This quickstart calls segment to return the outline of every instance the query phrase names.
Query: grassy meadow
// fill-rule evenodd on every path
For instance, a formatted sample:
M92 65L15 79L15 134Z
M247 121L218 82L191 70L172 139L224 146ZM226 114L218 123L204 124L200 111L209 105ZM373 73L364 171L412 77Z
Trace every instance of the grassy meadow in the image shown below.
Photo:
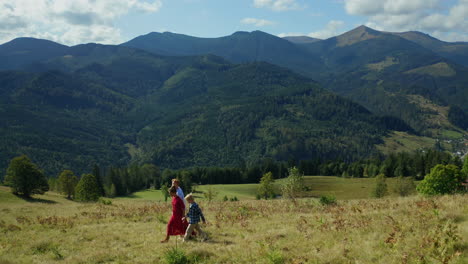
M371 198L375 182L375 178L345 178L330 176L305 176L305 185L310 188L304 195L312 198L318 198L323 195L334 195L338 200L357 199ZM222 201L225 196L229 199L235 197L241 200L255 200L259 184L216 184L214 185L200 185L194 187L194 193L197 198L202 200L206 200L203 193L210 189L217 194L214 198L215 201ZM128 201L133 200L164 201L164 197L161 191L151 189L134 193L129 196L116 198L116 200ZM396 178L388 178L387 182L390 193L390 196L394 196L392 191L396 182ZM280 193L279 186L282 180L276 180L277 193Z
M329 206L321 205L316 197L295 200L254 200L255 185L238 186L220 185L210 186L219 191L216 201L208 202L200 197L199 202L208 221L202 228L209 234L210 239L205 242L192 241L184 244L173 236L168 244L158 243L164 236L167 222L171 213L170 202L165 202L159 191L144 191L125 198L108 199L112 204L73 202L54 192L35 196L35 200L26 201L11 194L7 187L0 187L0 263L165 263L168 252L176 248L189 257L193 263L406 263L468 263L468 207L466 195L444 196L428 198L414 196L405 198L391 197L380 199L368 199L371 186L369 179L345 179L330 177L306 177L312 196L334 193L338 199L337 205ZM239 202L223 202L219 200L224 196L238 196ZM197 190L201 191L207 186L199 186Z

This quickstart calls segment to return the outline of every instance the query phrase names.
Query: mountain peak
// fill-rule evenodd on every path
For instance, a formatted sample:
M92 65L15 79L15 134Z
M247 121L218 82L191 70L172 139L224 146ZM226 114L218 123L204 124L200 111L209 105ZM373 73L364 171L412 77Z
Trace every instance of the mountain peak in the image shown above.
M382 34L381 32L375 30L363 25L360 26L350 31L336 37L337 41L337 46L346 46L354 44L366 40L375 38Z

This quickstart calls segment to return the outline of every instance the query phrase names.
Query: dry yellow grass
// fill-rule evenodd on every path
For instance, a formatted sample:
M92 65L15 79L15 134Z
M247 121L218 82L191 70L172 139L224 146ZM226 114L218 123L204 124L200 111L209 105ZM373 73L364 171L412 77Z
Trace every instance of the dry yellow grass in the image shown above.
M337 206L322 206L314 199L301 199L294 202L288 200L225 202L199 202L209 223L202 227L211 235L208 242L192 242L183 244L173 237L168 244L160 244L170 215L170 203L130 200L113 200L113 205L74 203L52 193L37 197L55 203L32 203L24 201L5 193L5 188L0 188L0 246L0 263L164 263L164 255L167 250L177 246L188 255L197 255L201 263L271 263L275 260L286 263L467 263L468 212L467 195L446 196L430 198L417 197L339 201Z

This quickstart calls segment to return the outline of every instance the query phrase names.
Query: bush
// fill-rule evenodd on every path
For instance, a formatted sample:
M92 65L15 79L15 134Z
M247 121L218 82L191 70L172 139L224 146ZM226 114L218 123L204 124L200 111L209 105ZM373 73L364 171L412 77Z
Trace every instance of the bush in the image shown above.
M321 196L319 201L321 205L335 205L336 203L336 197L333 195L323 195L325 196Z
M304 180L303 176L296 167L292 167L294 168L289 169L289 176L285 179L281 188L283 196L283 197L288 198L294 199L297 197L299 197L304 189Z
M270 172L268 172L263 175L260 181L260 183L257 191L260 197L265 199L274 198L275 196L274 185L273 174Z
M388 192L388 188L386 182L386 178L384 174L380 174L376 176L375 182L375 186L373 194L374 197L379 198L384 197Z
M281 264L285 263L285 259L282 254L281 251L277 250L271 250L267 253L267 257L268 263L275 264Z
M102 198L99 198L98 202L104 205L112 205L112 201L109 199L105 199L101 197Z
M466 178L460 171L458 167L454 165L443 165L439 164L432 168L429 175L426 175L423 181L418 184L417 189L418 192L427 195L452 194L463 190L463 184Z
M97 201L100 195L98 194L100 193L97 181L94 175L90 174L84 174L78 183L75 190L75 199L79 201Z
M172 248L165 252L165 254L164 257L167 264L187 264L189 263L189 259L185 253L185 252L180 249L176 248Z
M397 178L393 191L399 195L400 196L406 196L410 195L415 192L416 187L414 183L414 179L411 177L397 177Z

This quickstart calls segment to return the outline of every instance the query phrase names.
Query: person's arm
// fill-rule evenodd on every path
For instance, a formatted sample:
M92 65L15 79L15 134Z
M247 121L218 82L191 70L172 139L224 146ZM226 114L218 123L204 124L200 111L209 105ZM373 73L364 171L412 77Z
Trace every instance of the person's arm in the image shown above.
M206 222L205 218L200 207L198 207L199 213L203 223L207 223Z

